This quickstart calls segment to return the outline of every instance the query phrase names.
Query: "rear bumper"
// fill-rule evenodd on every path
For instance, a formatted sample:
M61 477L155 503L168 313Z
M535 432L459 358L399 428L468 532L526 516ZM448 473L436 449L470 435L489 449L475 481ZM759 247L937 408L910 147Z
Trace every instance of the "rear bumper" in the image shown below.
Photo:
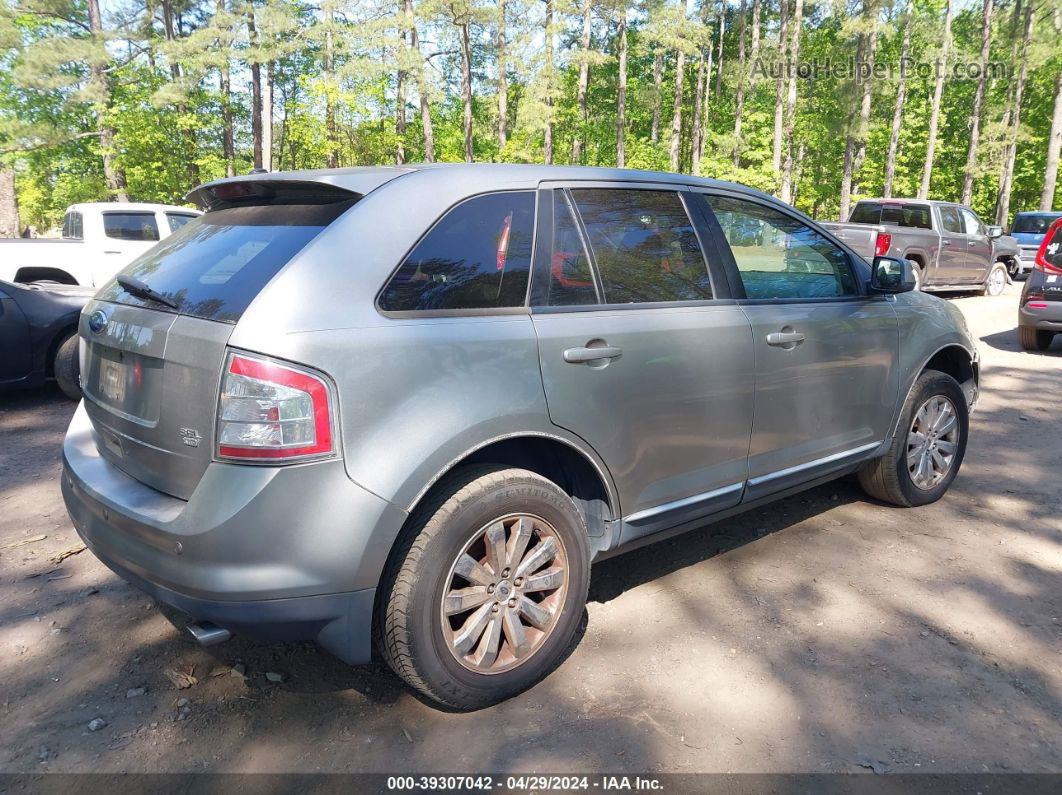
M93 430L83 406L78 407L64 442L62 489L67 509L80 536L101 561L130 583L191 616L252 637L284 640L313 639L349 663L369 660L373 595L392 543L404 521L406 513L348 480L341 460L288 467L264 467L211 463L188 502L163 494L131 478L99 455Z
M1019 309L1019 325L1038 329L1062 332L1062 301L1042 301L1047 304L1047 308L1041 309L1030 309L1023 305Z

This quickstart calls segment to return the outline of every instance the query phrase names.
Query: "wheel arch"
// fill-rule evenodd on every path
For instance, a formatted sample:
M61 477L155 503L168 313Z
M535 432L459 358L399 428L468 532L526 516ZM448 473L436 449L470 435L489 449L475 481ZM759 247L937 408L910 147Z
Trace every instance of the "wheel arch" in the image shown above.
M521 432L488 440L467 451L449 463L424 485L408 508L410 514L431 495L442 479L451 472L468 465L489 463L528 469L548 479L571 496L586 524L589 536L597 537L605 535L608 523L620 516L618 495L606 467L597 457L564 437L540 432Z
M897 411L889 437L894 437L900 422L902 411L919 377L927 370L935 370L951 376L958 382L967 400L967 404L971 409L975 402L979 387L979 364L975 355L960 343L948 343L936 349L919 367L915 369Z
M79 285L78 281L74 276L64 269L52 267L31 266L20 268L16 271L14 281L20 283L31 283L37 281L54 281L62 284Z

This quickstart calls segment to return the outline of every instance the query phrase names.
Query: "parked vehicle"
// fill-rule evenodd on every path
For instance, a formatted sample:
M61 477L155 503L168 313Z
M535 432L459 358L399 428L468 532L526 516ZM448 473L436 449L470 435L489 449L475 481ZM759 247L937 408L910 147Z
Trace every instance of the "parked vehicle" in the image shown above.
M529 687L561 660L581 620L592 561L706 524L854 471L870 495L899 506L922 505L941 498L960 469L978 385L978 351L957 307L914 289L910 262L880 257L872 267L813 221L769 196L739 185L675 174L574 167L437 165L267 174L209 183L190 195L209 211L128 267L82 313L85 397L65 436L63 491L74 526L97 556L128 581L194 617L191 633L207 644L237 633L269 638L313 638L350 664L369 661L374 633L380 653L412 687L439 703L465 709L491 704Z
M0 391L41 386L48 380L54 379L62 391L72 399L80 399L78 348L78 323L81 310L95 290L75 286L51 285L21 285L0 281Z
M1062 216L1051 224L1043 238L1035 260L1035 265L1025 283L1019 305L1019 339L1022 349L1029 351L1044 351L1049 348L1055 335L1062 332Z
M1037 255L1042 241L1047 231L1055 220L1062 217L1062 211L1052 211L1048 212L1022 212L1015 215L1011 231L1012 236L1016 239L1019 245L1019 252L1022 272L1035 268Z
M930 291L950 291L969 290L991 295L1001 294L1007 284L1008 270L1015 269L1013 244L997 247L996 241L1003 235L1002 227L985 225L973 210L965 206L949 202L907 199L870 199L857 202L847 223L822 223L825 227L870 262L875 256L891 256L910 260L914 264L918 289Z
M192 208L140 203L85 203L72 205L64 215L62 238L16 239L0 239L0 279L13 282L28 283L39 281L100 287L132 261L175 231L199 215L200 211Z

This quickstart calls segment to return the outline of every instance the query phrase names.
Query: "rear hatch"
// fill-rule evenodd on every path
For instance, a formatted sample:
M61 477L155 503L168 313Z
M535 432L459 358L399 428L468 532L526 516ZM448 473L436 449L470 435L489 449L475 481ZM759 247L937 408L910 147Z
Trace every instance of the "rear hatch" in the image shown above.
M131 476L160 491L188 500L213 457L215 416L227 342L240 316L263 287L320 232L358 200L358 195L324 185L224 182L206 196L211 210L186 225L135 261L99 293L81 314L80 331L84 344L81 376L86 408L97 434L97 447L105 458ZM226 185L241 186L229 196L222 189Z

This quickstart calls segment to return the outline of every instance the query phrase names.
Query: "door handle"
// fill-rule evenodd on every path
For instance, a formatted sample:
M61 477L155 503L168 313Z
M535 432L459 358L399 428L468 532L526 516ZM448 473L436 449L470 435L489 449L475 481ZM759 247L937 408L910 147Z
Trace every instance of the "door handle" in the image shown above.
M772 346L791 347L801 343L806 339L804 333L791 332L779 332L769 333L766 337L767 344Z
M563 358L566 363L586 363L600 360L613 359L620 357L622 353L622 348L611 346L603 346L601 347L579 347L567 349L563 351Z
M107 254L118 254L122 253L121 251L113 250L106 250L102 253Z
M952 241L948 240L942 240L941 243L944 246L949 246L953 245Z

